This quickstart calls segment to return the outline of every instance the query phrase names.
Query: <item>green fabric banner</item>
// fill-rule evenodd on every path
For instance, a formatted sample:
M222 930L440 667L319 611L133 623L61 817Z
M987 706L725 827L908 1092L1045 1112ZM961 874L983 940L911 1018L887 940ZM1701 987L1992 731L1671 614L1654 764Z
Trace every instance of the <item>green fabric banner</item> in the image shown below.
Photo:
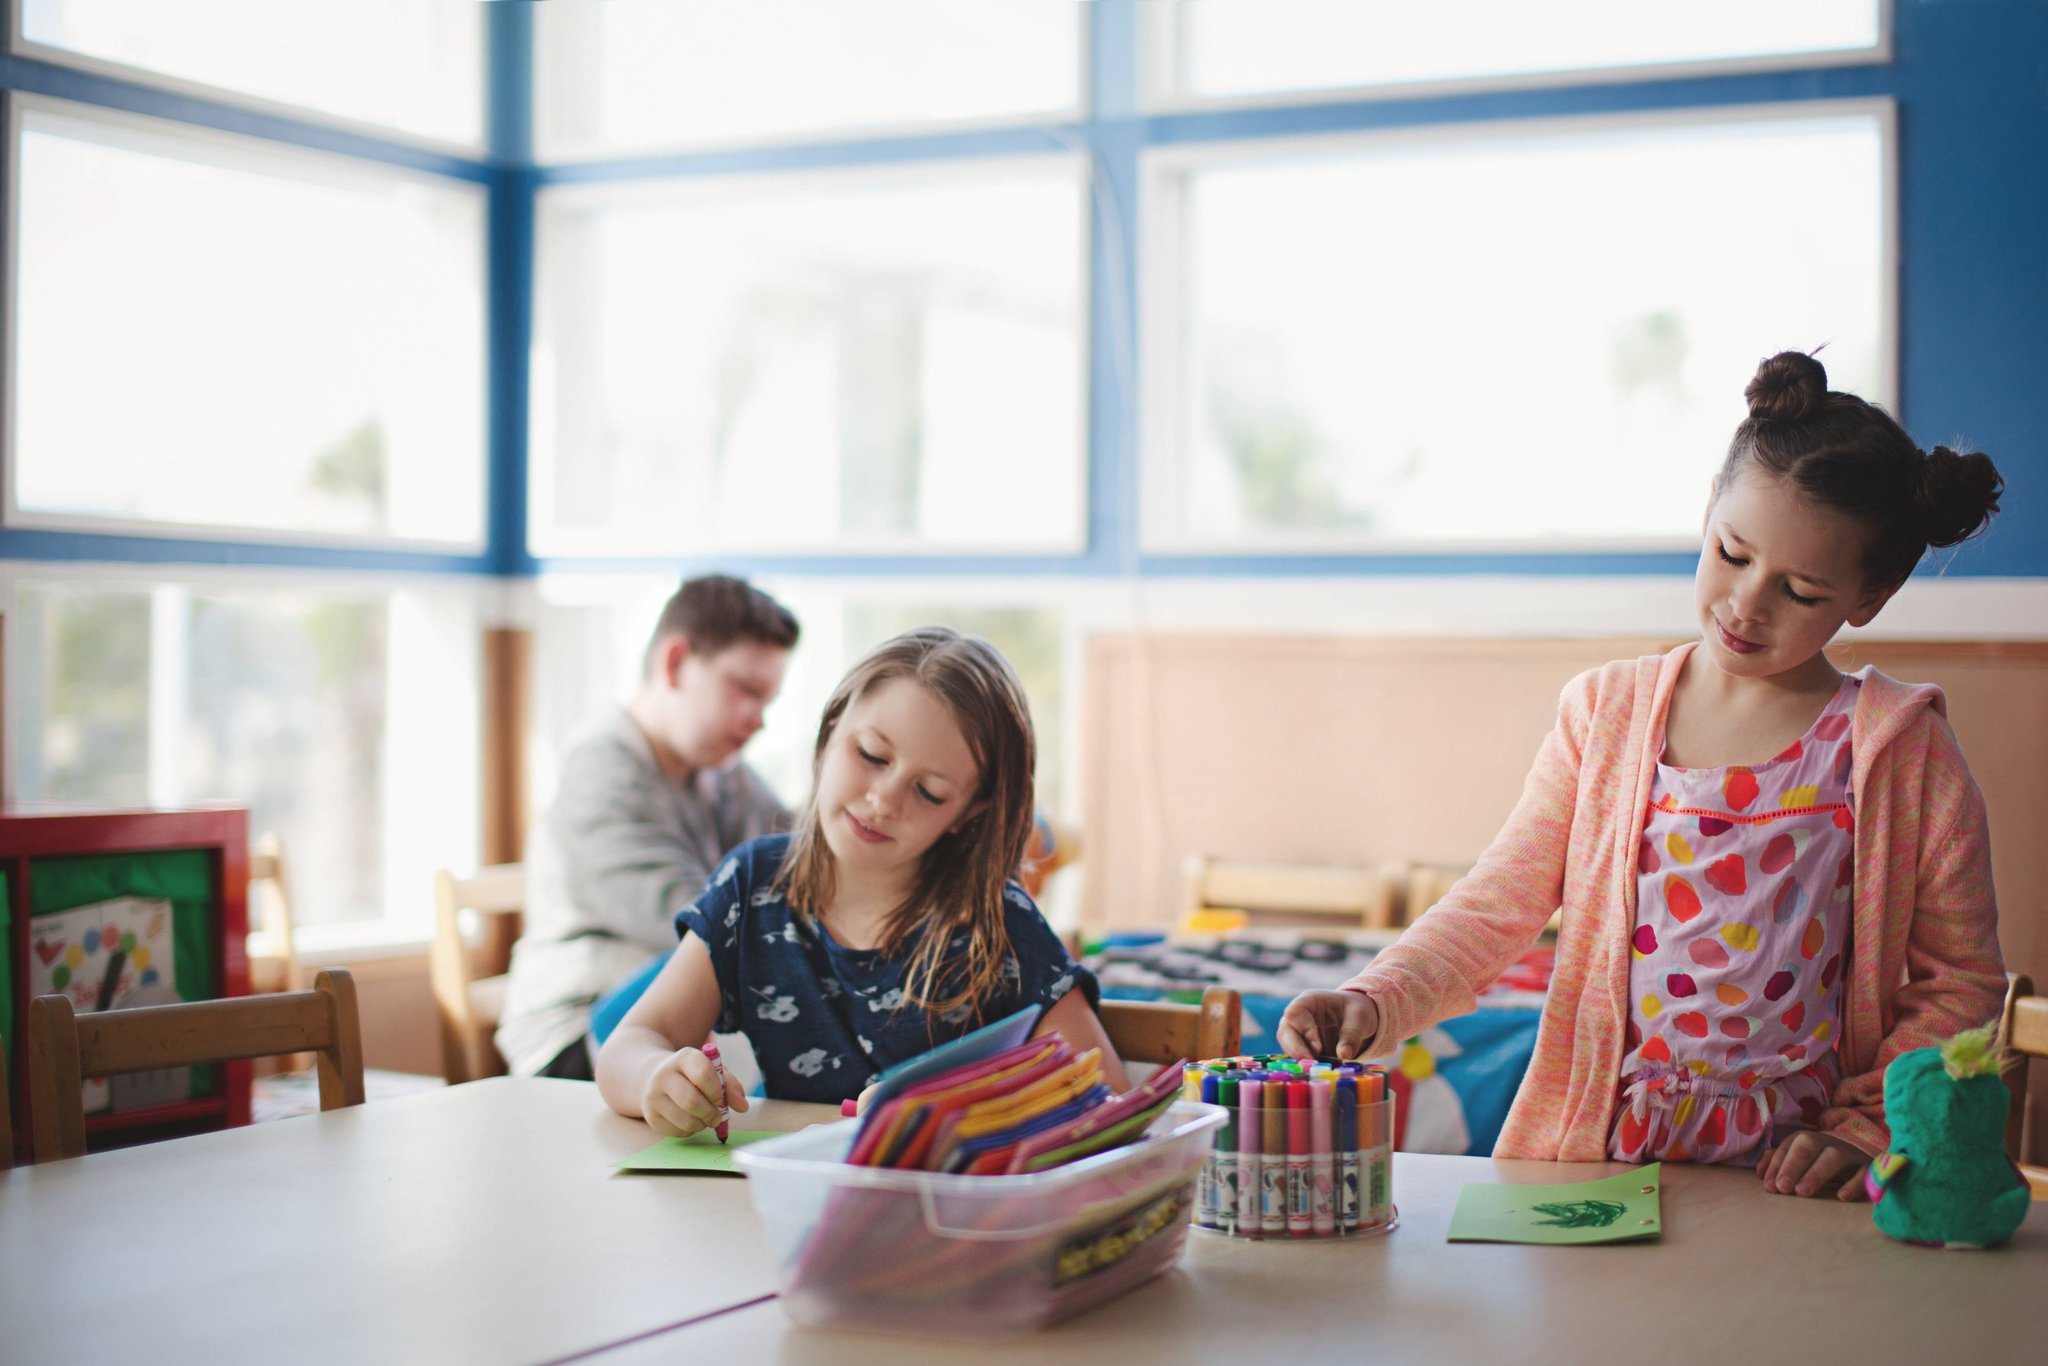
M14 1013L11 919L12 915L12 898L11 887L6 871L0 868L0 1036L4 1036L8 1074L10 1079L21 1076L22 1058L18 1041L22 1028ZM9 1097L0 1094L0 1107L9 1104Z

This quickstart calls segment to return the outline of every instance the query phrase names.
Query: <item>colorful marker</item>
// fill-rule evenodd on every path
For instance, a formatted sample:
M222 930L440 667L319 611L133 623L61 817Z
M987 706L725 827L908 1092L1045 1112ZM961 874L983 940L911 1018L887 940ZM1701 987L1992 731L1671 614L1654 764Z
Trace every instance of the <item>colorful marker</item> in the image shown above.
M1358 1132L1358 1091L1356 1078L1347 1076L1339 1079L1336 1091L1338 1150L1341 1155L1339 1214L1339 1227L1345 1231L1357 1229L1360 1223Z
M1274 1237L1283 1236L1287 1233L1288 1196L1286 1102L1285 1073L1265 1072L1263 1142L1261 1169L1261 1229L1264 1236Z
M1286 1082L1287 1104L1287 1153L1286 1164L1288 1201L1286 1226L1289 1237L1307 1237L1312 1231L1311 1196L1311 1172L1309 1082L1297 1079Z
M1375 1176L1372 1185L1374 1219L1376 1223L1392 1219L1391 1174L1394 1129L1396 1110L1396 1099L1391 1091L1385 1091L1380 1108L1381 1114L1378 1139Z
M1218 1154L1216 1143L1212 1143L1197 1173L1195 1204L1195 1221L1200 1227L1215 1228L1217 1223L1216 1216ZM1205 1072L1201 1075L1199 1100L1215 1105L1218 1101L1218 1079L1214 1074Z
M707 1039L701 1051L714 1065L719 1096L719 1117L715 1126L715 1135L722 1144L728 1141L729 1113L725 1098L725 1075L718 1048L714 1040Z
M1363 1180L1361 1224L1378 1225L1391 1217L1390 1186L1391 1147L1394 1122L1394 1097L1387 1086L1385 1073L1371 1076L1372 1103L1361 1117L1361 1158Z
M1248 1073L1239 1084L1239 1121L1238 1128L1239 1156L1239 1194L1238 1231L1257 1238L1261 1233L1261 1141L1263 1136L1262 1083L1255 1074Z
M1238 1224L1240 1170L1239 1165L1239 1142L1237 1134L1240 1083L1234 1076L1226 1074L1218 1083L1218 1102L1225 1107L1228 1118L1211 1145L1217 1164L1214 1186L1214 1227L1226 1233L1236 1233Z
M1335 1136L1332 1128L1331 1095L1334 1084L1334 1077L1317 1077L1309 1080L1311 1154L1309 1199L1312 1232L1318 1236L1329 1236L1336 1230L1336 1197L1332 1147Z

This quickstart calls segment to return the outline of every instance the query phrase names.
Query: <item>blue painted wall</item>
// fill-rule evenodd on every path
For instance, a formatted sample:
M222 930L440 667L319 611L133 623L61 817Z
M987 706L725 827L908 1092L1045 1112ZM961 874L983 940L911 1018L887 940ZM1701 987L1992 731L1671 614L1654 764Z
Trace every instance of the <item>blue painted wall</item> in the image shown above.
M1923 444L1957 437L1994 455L2009 480L2006 508L1990 535L1955 555L1949 574L2048 576L2048 181L2048 4L2040 0L1895 0L1891 63L1558 89L1148 117L1137 114L1135 0L1099 0L1091 6L1090 117L1055 129L980 131L539 167L531 156L532 12L524 2L490 5L490 155L474 162L12 57L0 58L0 85L177 118L487 183L490 188L490 472L487 552L475 558L0 530L0 557L351 566L514 576L549 568L649 568L650 561L534 560L527 549L526 408L535 189L546 184L995 156L1084 144L1096 160L1098 194L1112 197L1116 213L1097 211L1092 244L1089 548L1079 555L1040 557L724 557L716 563L746 572L815 575L1206 575L1691 573L1691 554L1144 556L1137 548L1138 475L1130 394L1136 338L1114 320L1136 318L1136 167L1143 148L1182 142L1845 97L1889 96L1899 107L1901 415ZM653 562L665 570L689 571L712 563L681 557Z

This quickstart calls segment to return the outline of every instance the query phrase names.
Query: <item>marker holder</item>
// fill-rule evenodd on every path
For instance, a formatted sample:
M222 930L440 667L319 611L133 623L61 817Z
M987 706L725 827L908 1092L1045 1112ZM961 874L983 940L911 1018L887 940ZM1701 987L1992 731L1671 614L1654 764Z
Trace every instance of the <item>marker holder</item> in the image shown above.
M1399 1220L1393 1194L1393 1146L1397 1101L1384 1073L1374 1068L1369 1075L1303 1077L1235 1068L1225 1059L1188 1068L1189 1088L1233 1111L1233 1123L1210 1134L1210 1151L1199 1171L1189 1221L1204 1231L1255 1240L1333 1240L1388 1232ZM1355 1095L1377 1095L1379 1099L1339 1102L1337 1091L1348 1085ZM1224 1080L1238 1087L1235 1107L1223 1100ZM1248 1083L1260 1086L1257 1100L1247 1107L1242 1092ZM1247 1141L1247 1116L1258 1116L1259 1135ZM1269 1086L1280 1088L1286 1099L1271 1106Z

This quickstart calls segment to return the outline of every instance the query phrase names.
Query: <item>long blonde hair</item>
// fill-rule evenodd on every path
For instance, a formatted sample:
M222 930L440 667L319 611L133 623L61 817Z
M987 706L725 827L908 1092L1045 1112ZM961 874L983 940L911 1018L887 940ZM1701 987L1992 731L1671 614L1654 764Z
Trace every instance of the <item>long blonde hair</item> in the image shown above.
M926 626L899 635L871 651L842 680L824 710L814 750L813 799L798 819L775 886L798 914L813 923L836 893L836 868L822 832L815 794L828 743L850 705L878 685L899 678L912 679L944 704L959 727L977 766L980 779L972 801L985 804L954 833L942 836L923 857L909 894L886 916L877 948L891 955L916 942L906 974L905 1002L939 1016L967 1007L976 1014L1001 981L1010 951L1003 906L1006 883L1017 875L1033 830L1035 738L1023 687L1006 659L986 641L939 626ZM963 932L967 941L963 963L944 971L950 944Z

